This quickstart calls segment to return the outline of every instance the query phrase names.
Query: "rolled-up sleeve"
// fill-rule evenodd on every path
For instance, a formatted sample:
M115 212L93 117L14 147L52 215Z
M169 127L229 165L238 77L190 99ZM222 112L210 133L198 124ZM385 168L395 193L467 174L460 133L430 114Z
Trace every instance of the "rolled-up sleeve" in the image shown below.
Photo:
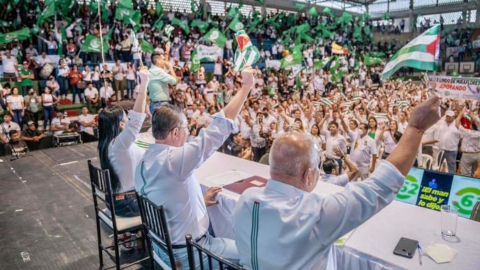
M392 202L403 184L405 177L399 172L397 168L387 161L384 160L369 178L363 182L359 183L351 183L346 186L345 190L339 193L321 198L321 206L318 223L316 227L320 235L320 239L325 239L323 244L330 244L343 235L362 224Z
M135 141L141 129L146 116L146 113L140 113L130 110L128 113L129 120L126 125L125 129L117 136L113 142L113 146L119 150L123 149L125 150L129 148Z
M205 160L209 158L219 147L221 147L230 134L238 132L238 127L234 121L226 118L223 110L213 116L214 120L208 127L201 130L200 134L191 141L187 143L182 147L175 148L171 148L169 155L170 157L169 161L171 164L171 168L180 168L180 170L174 173L178 173L179 179L185 180L197 168L203 164Z

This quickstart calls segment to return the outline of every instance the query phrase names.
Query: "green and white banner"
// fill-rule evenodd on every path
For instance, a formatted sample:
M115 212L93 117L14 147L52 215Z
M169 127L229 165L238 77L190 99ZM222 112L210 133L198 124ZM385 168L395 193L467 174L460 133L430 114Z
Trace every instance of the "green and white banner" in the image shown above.
M429 87L435 89L442 97L455 99L456 98L464 100L480 100L480 78L455 77L445 76L429 76Z
M218 57L222 58L223 60L223 49L215 45L211 46L198 45L196 48L197 50L197 58L202 62L212 62L216 61Z

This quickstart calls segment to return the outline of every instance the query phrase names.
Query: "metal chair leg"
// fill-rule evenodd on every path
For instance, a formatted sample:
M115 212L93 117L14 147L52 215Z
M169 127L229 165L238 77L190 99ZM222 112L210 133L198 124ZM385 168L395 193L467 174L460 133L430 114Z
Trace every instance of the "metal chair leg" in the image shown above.
M120 260L119 249L118 232L114 231L114 236L113 234L114 240L115 258L116 269L118 270L122 269L120 267Z
M97 237L98 247L99 257L100 269L102 269L103 265L103 255L102 244L101 235L100 222L98 216L96 217L97 233Z

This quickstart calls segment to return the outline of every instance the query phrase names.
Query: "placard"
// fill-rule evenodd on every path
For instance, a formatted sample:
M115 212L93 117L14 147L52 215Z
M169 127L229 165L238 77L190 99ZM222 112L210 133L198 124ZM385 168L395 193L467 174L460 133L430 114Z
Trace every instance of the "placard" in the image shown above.
M464 100L480 100L480 78L459 77L441 76L429 76L429 87L434 87L437 92L443 97L452 99L456 98Z
M430 171L417 168L412 168L406 177L405 182L396 197L396 200L402 202L437 211L440 211L441 205L449 205L459 209L459 217L469 218L476 202L480 200L480 179L457 175L450 174L434 171Z

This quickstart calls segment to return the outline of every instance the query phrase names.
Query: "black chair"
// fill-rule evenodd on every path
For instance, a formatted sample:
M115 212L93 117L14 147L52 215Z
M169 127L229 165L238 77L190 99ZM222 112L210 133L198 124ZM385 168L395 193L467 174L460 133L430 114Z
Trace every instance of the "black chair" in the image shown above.
M120 267L120 262L119 245L131 242L131 240L123 241L119 241L118 235L128 232L135 232L143 229L141 218L141 216L129 218L119 217L115 216L114 201L115 196L112 190L110 175L108 170L103 170L94 166L90 160L88 160L88 164L90 176L92 192L94 204L97 230L98 246L100 265L101 270L103 267L103 252L107 253L115 263L116 270L122 269ZM102 243L100 221L104 222L113 232L113 236L114 244L110 246L104 246ZM148 259L148 257L129 264L125 264L123 268L125 268L141 262ZM106 209L101 209L98 203L103 203L106 205ZM114 249L115 255L111 254L109 249Z
M220 270L247 270L241 266L219 256L205 249L200 245L193 240L191 235L187 233L186 237L186 241L188 257L189 269L192 270L196 270L195 255L195 250L197 251L198 257L200 264L200 269L205 270L206 266L205 268L203 261L205 255L207 257L208 265L207 269L211 270L218 269L214 268L213 262L217 262Z
M165 270L176 270L177 268L174 256L173 249L179 249L186 248L186 245L172 245L169 232L164 209L163 206L158 206L146 198L138 194L138 191L136 194L142 221L146 233L150 254L150 265L152 270L154 269L155 262ZM169 256L170 266L167 265L155 252L153 248L154 244Z
M470 217L470 220L474 220L475 221L480 222L480 201L477 201L475 204Z

